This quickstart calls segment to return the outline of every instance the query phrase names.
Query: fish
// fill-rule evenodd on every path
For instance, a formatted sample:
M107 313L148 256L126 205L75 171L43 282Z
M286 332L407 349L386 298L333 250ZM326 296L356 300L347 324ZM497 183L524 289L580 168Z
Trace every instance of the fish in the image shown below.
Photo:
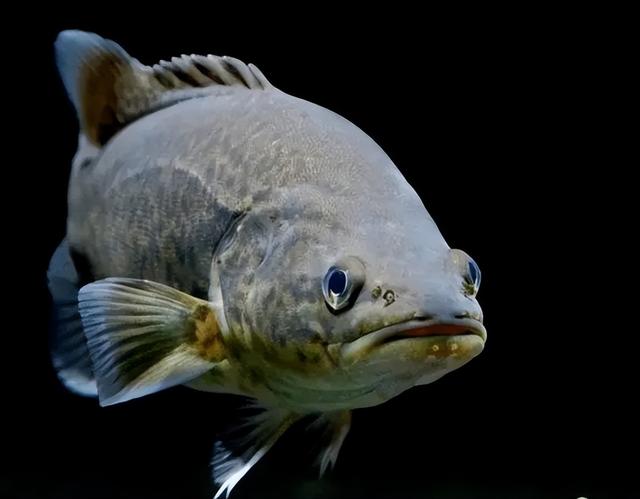
M463 366L482 352L487 336L477 295L481 281L480 267L465 251L449 247L418 194L383 150L360 128L332 111L277 89L256 66L228 56L181 55L151 66L141 63L115 42L81 30L60 31L54 43L57 69L79 121L78 148L72 162L68 189L66 235L53 254L47 274L52 303L51 359L59 379L72 393L97 398L101 407L121 403L181 385L203 392L232 394L249 399L257 410L238 429L240 437L233 442L216 441L212 460L216 497L228 496L233 488L291 426L306 423L323 431L318 461L321 475L334 466L351 424L351 411L381 404L412 388L426 385Z

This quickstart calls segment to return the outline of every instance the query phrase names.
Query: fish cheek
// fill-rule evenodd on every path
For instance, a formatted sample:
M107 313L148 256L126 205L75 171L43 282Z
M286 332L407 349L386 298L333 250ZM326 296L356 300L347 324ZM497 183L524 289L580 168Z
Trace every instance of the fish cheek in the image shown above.
M300 236L289 230L278 232L267 215L260 218L250 211L236 226L228 231L229 237L213 262L217 267L225 313L236 358L245 366L254 365L253 361L298 372L323 372L329 365L324 338L329 325L322 318L326 313L319 280L308 277L314 273L304 264L309 258L305 244L300 242Z

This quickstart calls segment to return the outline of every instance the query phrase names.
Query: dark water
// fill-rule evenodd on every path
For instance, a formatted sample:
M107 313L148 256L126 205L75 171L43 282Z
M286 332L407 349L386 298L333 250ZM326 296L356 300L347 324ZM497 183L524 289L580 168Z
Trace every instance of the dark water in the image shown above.
M430 386L415 389L382 406L357 412L336 469L319 482L311 465L311 439L302 431L287 436L235 489L232 498L578 499L637 498L638 411L632 404L636 375L619 370L634 365L635 334L615 335L614 319L620 311L615 289L603 284L600 268L623 267L624 257L609 259L597 246L608 223L599 213L586 171L598 164L582 138L585 98L594 98L582 75L592 51L588 36L576 45L565 32L473 22L432 35L427 28L408 28L391 37L387 12L377 23L345 22L339 15L311 27L308 20L274 25L256 15L208 18L191 13L187 21L133 19L120 12L41 16L31 24L21 52L31 54L34 61L20 87L25 95L5 102L17 107L12 127L17 137L5 169L17 178L5 181L6 200L19 193L5 210L10 254L4 269L6 292L3 361L3 408L0 479L0 497L10 499L205 499L213 494L208 465L215 435L235 418L233 399L177 389L107 409L63 391L49 365L46 342L48 298L44 280L48 259L64 233L66 184L77 124L53 69L51 45L59 29L78 27L112 37L147 64L182 53L215 52L255 62L278 87L338 111L367 131L385 149L421 195L448 242L469 252L483 269L480 297L490 338L479 359ZM393 24L403 27L410 15Z
M568 418L523 404L515 397L499 406L505 412L501 421L492 421L496 416L486 403L496 389L483 388L481 362L477 367L429 387L405 395L385 406L355 413L353 429L346 442L336 469L320 481L312 467L314 439L302 428L292 432L236 486L233 498L353 498L467 498L471 499L598 498L632 497L624 468L613 472L607 461L595 453L607 447L592 433L573 430ZM204 499L213 493L207 465L216 431L224 427L233 417L231 398L205 395L180 389L119 407L97 409L90 401L74 399L52 388L49 400L44 399L33 423L21 427L22 441L14 470L1 482L7 493L1 497L32 498L167 498Z

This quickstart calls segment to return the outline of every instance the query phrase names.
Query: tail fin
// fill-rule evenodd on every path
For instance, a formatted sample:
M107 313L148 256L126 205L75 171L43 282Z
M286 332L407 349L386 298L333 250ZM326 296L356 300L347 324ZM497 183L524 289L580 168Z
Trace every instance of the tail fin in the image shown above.
M91 361L84 334L78 307L78 298L79 282L78 275L70 255L68 244L65 238L61 243L52 256L48 271L48 285L53 301L53 312L50 343L52 360L58 376L62 382L70 391L83 396L97 397L97 388L95 379L93 375Z
M256 90L269 89L271 85L257 68L230 57L202 56L192 55L172 58L171 62L163 61L152 67L146 66L130 56L120 45L92 33L74 30L60 32L55 43L57 66L67 92L76 109L82 130L92 143L99 146L103 145L119 130L139 117L182 100L201 95L214 85L234 85Z

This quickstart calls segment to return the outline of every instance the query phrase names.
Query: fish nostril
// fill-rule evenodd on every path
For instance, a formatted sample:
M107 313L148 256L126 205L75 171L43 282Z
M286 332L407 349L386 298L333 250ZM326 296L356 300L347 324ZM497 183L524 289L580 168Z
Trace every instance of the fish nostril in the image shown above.
M419 320L426 321L431 320L435 317L432 315L414 315L413 320Z
M453 316L457 319L473 319L482 322L483 318L481 313L473 312L464 312L462 313L456 314Z

